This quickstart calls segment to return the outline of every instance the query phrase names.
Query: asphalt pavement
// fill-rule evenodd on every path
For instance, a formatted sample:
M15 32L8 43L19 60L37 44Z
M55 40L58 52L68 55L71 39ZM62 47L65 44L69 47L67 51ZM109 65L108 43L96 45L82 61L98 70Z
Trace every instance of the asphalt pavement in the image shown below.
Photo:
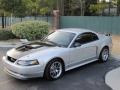
M120 66L120 61L118 60L113 59L115 58L110 58L108 62L104 63L95 62L78 68L71 70L65 73L65 75L61 78L59 80L51 81L44 80L43 78L39 78L27 80L26 81L18 80L6 74L3 70L3 65L1 61L3 55L5 55L5 54L8 49L9 48L0 48L0 90L113 90L105 84L105 74L111 70Z

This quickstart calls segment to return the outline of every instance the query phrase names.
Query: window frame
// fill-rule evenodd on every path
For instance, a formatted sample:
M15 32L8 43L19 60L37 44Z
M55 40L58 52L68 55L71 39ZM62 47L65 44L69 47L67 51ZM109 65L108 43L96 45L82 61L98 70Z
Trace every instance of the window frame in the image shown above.
M76 37L71 46L73 47L74 46L73 43L74 44L76 39L79 37L80 37L85 34L92 34L96 36L97 38L94 40L81 44L82 45L93 42L99 40L99 39L98 35L92 32L84 32L86 33L82 33L80 34Z

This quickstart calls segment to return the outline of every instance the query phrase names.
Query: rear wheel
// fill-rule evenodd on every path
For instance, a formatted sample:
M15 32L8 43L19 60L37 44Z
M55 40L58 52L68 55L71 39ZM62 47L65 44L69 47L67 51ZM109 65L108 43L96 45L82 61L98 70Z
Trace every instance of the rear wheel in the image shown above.
M50 61L47 65L45 69L44 75L45 79L50 80L55 80L59 78L63 75L64 70L64 66L62 62L60 61L62 60L55 60L57 59Z
M108 61L109 55L109 48L108 47L104 47L101 52L99 58L101 62L105 62Z

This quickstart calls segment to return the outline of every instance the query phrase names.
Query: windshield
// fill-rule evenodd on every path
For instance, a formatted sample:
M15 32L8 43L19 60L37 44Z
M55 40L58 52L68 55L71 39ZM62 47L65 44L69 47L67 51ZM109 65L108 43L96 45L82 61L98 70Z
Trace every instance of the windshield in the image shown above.
M57 31L47 36L43 41L45 42L49 42L54 44L58 46L68 47L68 46L73 39L75 35L74 33L67 32Z

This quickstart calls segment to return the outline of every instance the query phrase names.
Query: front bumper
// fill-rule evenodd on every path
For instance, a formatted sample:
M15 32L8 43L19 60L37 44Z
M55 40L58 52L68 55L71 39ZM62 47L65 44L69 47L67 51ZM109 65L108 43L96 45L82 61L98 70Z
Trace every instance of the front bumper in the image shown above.
M9 75L18 79L24 80L29 78L42 77L43 77L44 71L44 69L42 65L27 66L23 66L17 65L16 64L11 62L6 59L6 57L3 57L3 61L2 59L4 67L4 71L8 73Z

